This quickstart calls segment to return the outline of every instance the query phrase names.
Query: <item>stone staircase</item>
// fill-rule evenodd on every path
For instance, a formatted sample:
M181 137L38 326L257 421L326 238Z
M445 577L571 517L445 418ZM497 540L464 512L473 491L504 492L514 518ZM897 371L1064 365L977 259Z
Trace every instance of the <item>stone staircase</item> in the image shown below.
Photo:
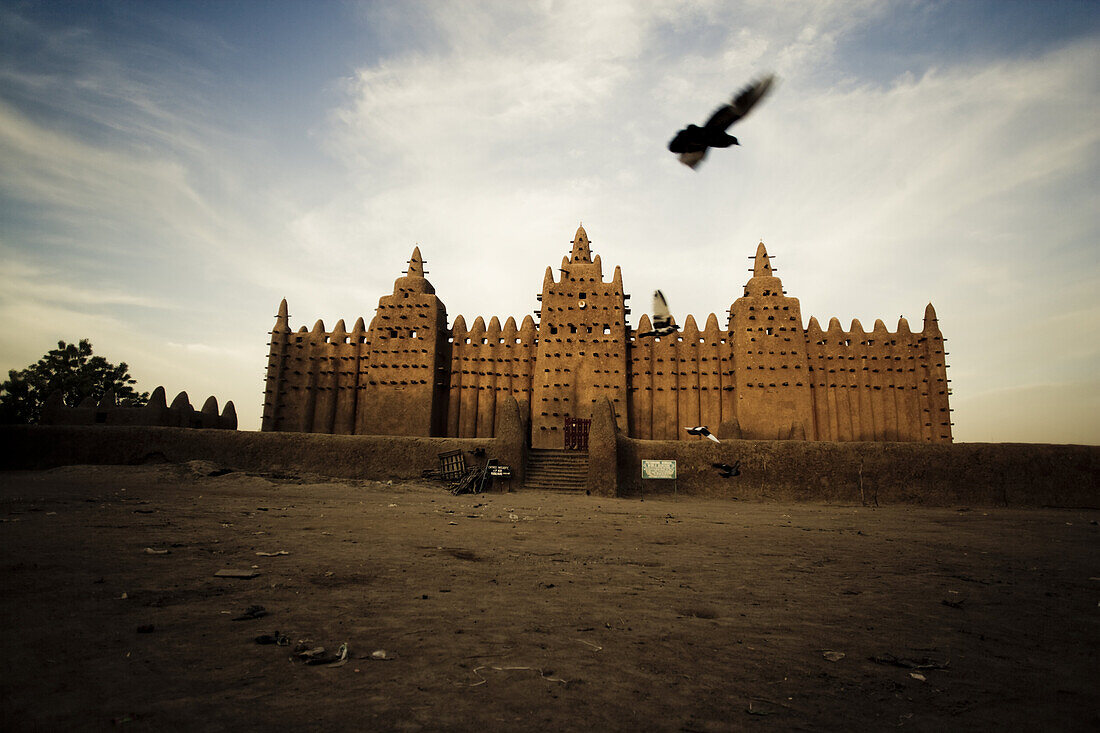
M585 492L588 468L588 454L578 451L535 449L529 449L526 467L525 488L573 492Z

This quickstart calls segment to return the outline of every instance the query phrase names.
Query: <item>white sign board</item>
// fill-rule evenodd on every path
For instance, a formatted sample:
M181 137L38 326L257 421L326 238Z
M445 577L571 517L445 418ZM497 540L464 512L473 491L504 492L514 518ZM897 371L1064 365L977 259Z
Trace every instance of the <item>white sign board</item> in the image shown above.
M642 479L676 479L676 460L646 460L642 459Z

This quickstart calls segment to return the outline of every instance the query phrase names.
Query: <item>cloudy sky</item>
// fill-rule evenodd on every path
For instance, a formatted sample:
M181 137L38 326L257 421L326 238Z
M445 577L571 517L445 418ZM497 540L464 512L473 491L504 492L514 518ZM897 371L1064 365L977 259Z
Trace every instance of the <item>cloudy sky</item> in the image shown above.
M244 429L259 428L267 338L280 298L288 298L293 327L370 317L418 243L449 315L521 317L533 311L546 265L558 265L580 221L607 266L621 265L636 318L647 309L647 292L662 288L678 320L726 311L744 283L756 242L763 240L805 319L895 323L902 314L918 328L927 302L934 303L948 344L956 441L1100 442L1100 4L1092 2L613 2L203 2L0 2L0 369L24 368L61 340L91 339L97 353L130 366L142 389L187 390L197 406L210 394L234 401ZM745 82L767 71L781 77L775 93L735 129L743 147L716 152L695 172L679 164L664 147L679 127L705 118Z

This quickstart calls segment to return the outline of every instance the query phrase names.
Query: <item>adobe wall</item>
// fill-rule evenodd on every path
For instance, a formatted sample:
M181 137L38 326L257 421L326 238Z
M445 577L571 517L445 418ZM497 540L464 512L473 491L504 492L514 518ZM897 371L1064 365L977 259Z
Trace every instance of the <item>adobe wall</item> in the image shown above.
M238 422L233 402L229 400L219 415L217 399L213 396L208 397L200 411L193 408L186 392L180 392L169 407L166 402L166 394L163 386L158 386L153 391L146 405L139 407L121 407L117 403L114 391L110 389L97 404L90 396L79 405L71 408L64 405L62 393L58 390L51 394L44 405L39 424L44 425L69 425L152 426L236 430Z
M811 318L805 333L816 433L823 440L858 441L874 440L949 443L952 437L943 337L938 328L934 308L929 304L926 309L924 329L913 334L905 318L900 318L896 332L889 332L880 318L870 333L866 332L857 318L845 332L836 318L830 320L828 330L822 331L816 318Z
M532 371L535 359L536 339L535 325L530 316L524 318L521 328L517 329L515 319L510 316L502 329L497 317L492 317L488 327L480 315L468 330L465 321L460 314L451 328L449 378L446 402L446 425L444 434L450 437L494 437L497 433L495 423L499 406L508 396L513 397L525 406L530 404L532 385Z
M863 502L885 504L910 503L934 506L979 505L1100 507L1100 446L1025 444L938 444L869 442L764 441L742 440L714 443L705 439L658 441L636 440L619 435L618 444L619 495L673 494L672 481L641 480L641 459L676 459L678 472L675 490L682 495L750 500L777 500L861 503L860 482L862 476ZM741 476L722 478L712 463L733 464L740 460Z
M631 375L630 404L630 435L642 439L680 439L685 436L684 427L699 425L711 425L716 433L721 424L736 417L732 352L724 330L720 329L715 314L710 314L703 331L699 331L694 316L688 315L682 331L662 337L637 337L653 328L647 314L642 316L637 330L632 332L629 351Z
M132 465L154 462L180 463L192 460L207 460L226 467L249 471L310 473L328 477L379 480L417 480L424 469L438 468L438 454L443 451L484 449L488 455L518 455L512 442L489 439L463 439L395 436L345 436L279 432L199 431L176 428L79 426L0 426L0 467L4 470L39 470L68 465Z
M864 502L884 504L908 503L935 506L1046 506L1100 507L1100 446L1005 444L836 443L801 441L728 441L718 445L704 439L658 441L638 440L618 435L614 451L618 486L592 492L626 496L672 494L672 482L640 481L641 458L678 460L678 495L736 499L860 503L861 465ZM301 472L341 478L380 480L418 479L424 469L438 467L438 452L483 448L490 457L500 456L509 465L522 461L518 410L513 406L507 420L509 439L469 439L390 436L336 436L311 434L192 430L177 428L89 426L0 426L0 470L37 470L66 465L99 464L130 465L148 462L206 460L232 468L261 472ZM741 461L741 476L723 480L711 463ZM607 471L603 464L589 467L593 477ZM611 408L606 408L606 431L610 436Z
M588 468L586 480L586 490L590 495L615 497L619 495L618 454L618 437L621 433L617 425L614 406L610 398L604 397L591 405L589 414L591 421L589 435Z

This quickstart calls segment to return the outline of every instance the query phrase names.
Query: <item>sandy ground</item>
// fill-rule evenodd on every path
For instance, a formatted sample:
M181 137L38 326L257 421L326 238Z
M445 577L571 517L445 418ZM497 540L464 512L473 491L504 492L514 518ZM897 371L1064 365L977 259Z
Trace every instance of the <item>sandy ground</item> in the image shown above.
M983 729L1092 730L1099 729L1100 511L845 506L659 499L609 499L538 492L456 497L429 483L400 485L232 473L207 477L204 464L133 467L80 467L0 474L0 536L3 570L3 671L0 705L6 730L256 730L260 729L505 730ZM346 641L350 653L343 667L309 666L294 653L299 644L335 651ZM260 576L250 580L214 577L217 570L256 568ZM290 645L259 645L253 638L279 630ZM268 615L254 620L233 620L251 605L263 605Z

